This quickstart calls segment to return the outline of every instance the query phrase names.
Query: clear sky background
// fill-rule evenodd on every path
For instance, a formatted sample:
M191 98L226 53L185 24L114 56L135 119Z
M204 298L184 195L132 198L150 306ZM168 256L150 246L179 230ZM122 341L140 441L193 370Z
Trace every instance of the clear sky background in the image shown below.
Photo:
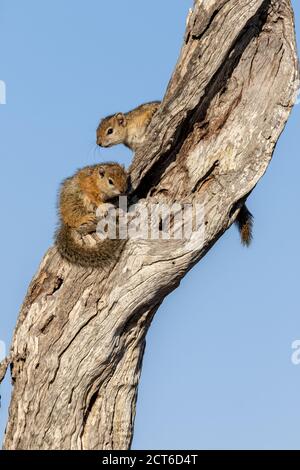
M267 173L249 199L249 207L255 216L255 238L250 250L241 247L237 230L233 226L206 256L185 278L178 289L166 299L156 316L149 332L139 393L133 449L300 449L300 367L291 363L291 342L300 338L299 281L300 260L299 243L300 222L299 207L300 186L299 135L300 109L299 104L294 109ZM193 0L134 0L107 2L95 0L26 0L0 0L0 78L7 84L7 104L0 107L1 203L2 218L0 240L1 264L0 339L9 345L21 302L43 255L52 242L56 221L56 194L60 181L81 166L112 159L128 165L132 154L123 147L99 150L95 148L95 131L99 118L117 111L126 111L143 102L162 98L180 50L187 12ZM1 387L0 440L5 426L10 389L8 376ZM300 33L300 4L294 0L298 38Z

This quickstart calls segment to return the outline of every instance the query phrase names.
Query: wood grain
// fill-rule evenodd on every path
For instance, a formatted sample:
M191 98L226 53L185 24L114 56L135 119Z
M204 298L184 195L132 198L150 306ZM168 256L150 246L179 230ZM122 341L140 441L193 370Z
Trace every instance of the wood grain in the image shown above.
M196 2L188 18L182 50L162 104L149 129L147 142L136 154L131 167L132 196L149 206L154 202L181 202L202 204L204 214L204 231L201 237L196 236L188 243L178 240L129 240L119 262L107 272L73 266L64 261L53 247L47 252L28 290L15 331L9 360L12 372L13 390L4 445L4 449L129 449L132 440L137 394L147 331L155 313L165 297L178 286L183 277L205 254L234 221L242 205L268 167L277 141L284 128L295 99L298 70L292 7L289 0L203 0Z

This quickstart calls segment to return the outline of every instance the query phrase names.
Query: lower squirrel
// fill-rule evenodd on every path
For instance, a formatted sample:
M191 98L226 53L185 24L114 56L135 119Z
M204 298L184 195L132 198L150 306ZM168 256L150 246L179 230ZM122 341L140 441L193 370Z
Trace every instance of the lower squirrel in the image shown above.
M63 181L60 192L58 205L60 221L60 225L56 233L55 239L55 243L61 256L71 262L80 266L104 268L119 257L125 243L125 240L115 239L105 239L97 242L96 246L89 247L77 241L80 235L84 235L96 231L98 220L96 215L97 209L105 209L105 205L117 197L126 193L128 177L124 167L116 163L106 163L91 166L87 166L79 170L72 176Z
M97 145L104 147L108 147L119 144L124 144L135 152L144 142L147 129L154 115L162 102L155 101L149 103L143 104L132 110L127 113L119 112L103 119L100 123L97 129ZM250 246L253 236L253 216L244 203L241 208L235 222L239 230L242 244L246 246Z

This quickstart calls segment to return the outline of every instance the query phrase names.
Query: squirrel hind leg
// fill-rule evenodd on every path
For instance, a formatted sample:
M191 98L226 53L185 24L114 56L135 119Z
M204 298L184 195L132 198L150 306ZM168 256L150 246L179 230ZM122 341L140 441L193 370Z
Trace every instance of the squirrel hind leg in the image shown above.
M237 225L240 233L241 241L241 242L244 246L249 247L251 244L253 237L253 216L244 203L237 217L236 222Z

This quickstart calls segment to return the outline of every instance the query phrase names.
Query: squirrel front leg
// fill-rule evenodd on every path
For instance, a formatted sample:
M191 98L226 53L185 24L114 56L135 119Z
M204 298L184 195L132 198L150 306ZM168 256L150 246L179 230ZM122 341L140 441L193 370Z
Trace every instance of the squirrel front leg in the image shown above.
M96 232L97 228L97 225L100 219L106 217L109 212L109 210L113 209L114 205L110 203L103 203L98 207L96 212L96 216L91 214L81 218L80 223L80 224L76 229L79 234L84 235L90 234Z
M98 218L93 214L86 214L78 219L76 222L76 227L73 228L77 228L75 229L80 230L82 226L95 226L96 228Z
M95 221L91 221L91 222L80 225L76 230L79 234L83 236L96 232L97 226L98 221L95 218Z

